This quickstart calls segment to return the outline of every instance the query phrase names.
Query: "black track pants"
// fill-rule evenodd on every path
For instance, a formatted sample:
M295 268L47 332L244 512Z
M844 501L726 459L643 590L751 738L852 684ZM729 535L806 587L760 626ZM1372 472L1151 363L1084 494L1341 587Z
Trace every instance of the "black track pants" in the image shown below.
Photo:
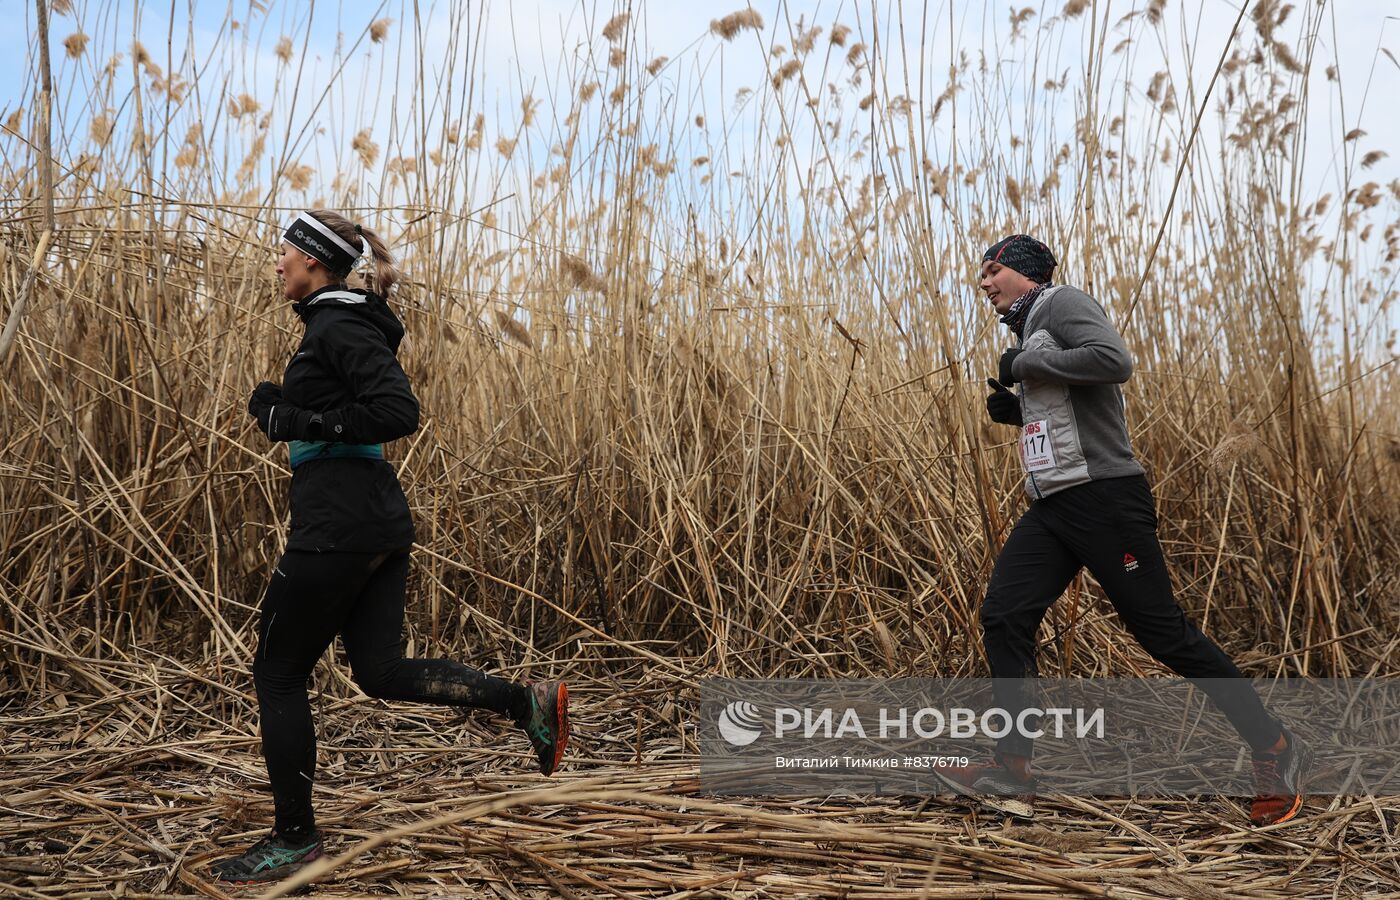
M1177 674L1188 679L1233 679L1203 682L1203 687L1252 749L1263 750L1276 743L1281 727L1265 710L1255 690L1225 653L1188 620L1175 600L1157 532L1157 519L1152 494L1144 475L1089 482L1034 501L1015 526L998 556L981 613L984 641L999 706L1015 714L1029 706L1029 687L1017 680L1035 676L1036 633L1043 616L1083 566L1088 568L1103 588L1129 633L1155 658ZM1031 756L1032 741L1014 731L998 743L1000 753Z
M263 750L272 789L278 830L297 830L314 826L311 798L315 766L316 742L307 692L307 680L325 649L340 635L357 684L370 696L385 699L484 708L515 717L522 715L528 702L525 688L446 659L403 659L401 634L409 556L407 550L390 553L322 553L288 550L277 563L261 609L258 645L253 669L261 723Z

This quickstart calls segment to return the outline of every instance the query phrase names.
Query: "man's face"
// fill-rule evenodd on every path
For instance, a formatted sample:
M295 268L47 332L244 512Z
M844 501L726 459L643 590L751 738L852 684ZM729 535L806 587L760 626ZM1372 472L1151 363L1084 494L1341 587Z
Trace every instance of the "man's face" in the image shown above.
M998 314L1006 315L1015 300L1037 286L1035 282L1018 271L989 260L982 263L980 277L980 287Z

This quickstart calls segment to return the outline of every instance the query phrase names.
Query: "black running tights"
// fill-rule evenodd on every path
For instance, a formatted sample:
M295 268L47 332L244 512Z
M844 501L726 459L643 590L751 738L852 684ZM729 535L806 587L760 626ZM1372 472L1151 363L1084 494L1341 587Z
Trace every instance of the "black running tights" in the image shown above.
M369 696L383 699L483 708L519 719L526 711L527 693L523 687L446 659L404 659L402 652L402 629L409 551L385 553L323 553L288 550L276 565L261 608L258 645L253 669L265 756L274 802L277 830L296 833L315 826L311 800L317 743L307 691L307 681L324 650L340 635L357 684Z

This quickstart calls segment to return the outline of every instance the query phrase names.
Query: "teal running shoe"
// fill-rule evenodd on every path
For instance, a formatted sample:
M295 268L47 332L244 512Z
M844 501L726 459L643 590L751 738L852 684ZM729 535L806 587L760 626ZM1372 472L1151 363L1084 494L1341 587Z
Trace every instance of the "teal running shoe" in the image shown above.
M570 733L568 713L568 688L562 681L547 681L530 685L527 689L530 707L526 718L517 722L527 735L535 752L541 773L548 776L554 773L562 761Z
M211 871L217 881L236 884L264 883L279 880L293 873L307 863L321 857L323 848L323 834L315 829L310 835L299 840L289 840L274 831L238 856L212 865Z

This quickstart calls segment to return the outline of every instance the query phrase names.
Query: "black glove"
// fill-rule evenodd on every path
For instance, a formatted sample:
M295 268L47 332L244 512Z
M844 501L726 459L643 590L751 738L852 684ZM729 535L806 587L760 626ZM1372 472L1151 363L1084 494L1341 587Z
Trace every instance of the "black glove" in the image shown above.
M254 390L248 405L249 412L255 417L260 428L270 440L281 442L295 440L343 440L344 430L340 414L334 411L326 414L305 410L283 401L281 387L270 382L262 382Z
M1015 358L1023 352L1021 349L1007 349L1000 358L998 379L1002 385L1009 387L1018 380L1014 376L1012 366Z
M264 431L270 440L277 442L296 440L310 440L319 439L309 434L309 424L314 414L283 402L272 407L268 414ZM320 417L316 416L318 426Z
M302 409L283 402L272 409L266 432L270 440L281 442L297 440L314 441L334 441L345 442L343 421L340 411L322 413Z
M996 380L988 377L987 382L994 392L986 397L986 403L989 416L994 422L1020 427L1023 423L1019 398Z
M282 402L282 391L280 386L264 380L253 391L248 402L248 411L256 419L260 429L267 433L270 414L274 407Z

